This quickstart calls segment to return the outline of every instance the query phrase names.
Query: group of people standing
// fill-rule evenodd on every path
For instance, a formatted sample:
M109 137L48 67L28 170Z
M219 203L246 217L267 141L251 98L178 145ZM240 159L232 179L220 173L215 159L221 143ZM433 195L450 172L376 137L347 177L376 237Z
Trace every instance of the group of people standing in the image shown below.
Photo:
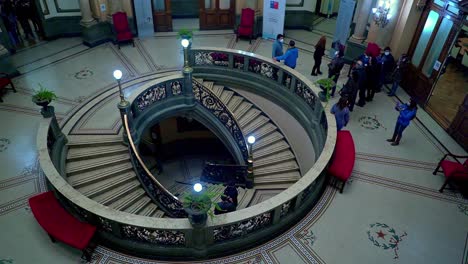
M21 41L21 36L18 24L20 25L25 38L31 40L35 39L33 32L33 28L37 33L39 30L39 23L40 23L36 8L35 1L31 0L0 0L0 16L4 24L13 47L17 47ZM30 27L32 22L33 27Z

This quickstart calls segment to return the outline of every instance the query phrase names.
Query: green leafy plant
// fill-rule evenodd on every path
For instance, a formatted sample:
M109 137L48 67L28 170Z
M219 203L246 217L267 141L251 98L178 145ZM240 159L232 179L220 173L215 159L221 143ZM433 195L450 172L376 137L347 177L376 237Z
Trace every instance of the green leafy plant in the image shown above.
M213 204L217 210L222 210L217 203L214 203L213 200L221 195L221 191L216 190L215 184L198 193L190 192L185 192L182 196L182 202L184 207L192 209L192 210L205 212L209 215L211 219L215 216L211 208Z
M40 89L33 95L33 99L37 101L46 101L50 102L56 99L57 99L57 94L56 96L55 92L48 90L45 88L39 83L39 85Z
M178 32L178 37L181 38L192 39L193 35L193 31L188 29L180 29Z
M333 76L330 78L326 78L318 80L315 83L325 90L325 97L327 102L328 102L330 98L331 90L336 84L333 79L335 77Z

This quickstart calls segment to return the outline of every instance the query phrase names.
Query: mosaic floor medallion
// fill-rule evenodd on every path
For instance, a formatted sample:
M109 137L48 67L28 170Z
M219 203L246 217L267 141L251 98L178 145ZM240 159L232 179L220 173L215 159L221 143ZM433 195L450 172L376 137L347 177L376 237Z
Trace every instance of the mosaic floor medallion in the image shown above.
M370 130L376 130L380 128L384 128L382 124L377 120L376 116L372 117L373 116L361 116L358 120L358 121L363 128Z
M9 139L5 138L0 138L0 152L2 152L8 149L8 145L12 142Z
M458 207L459 211L464 214L468 216L468 206L463 204L459 204Z
M94 72L88 68L85 68L79 71L74 74L74 77L79 80L86 79L94 75Z
M407 234L406 232L401 233L397 233L395 229L383 223L373 223L375 224L370 224L369 228L367 232L368 238L374 245L385 250L393 250L394 254L394 260L399 258L398 252L399 248L399 244L402 240Z

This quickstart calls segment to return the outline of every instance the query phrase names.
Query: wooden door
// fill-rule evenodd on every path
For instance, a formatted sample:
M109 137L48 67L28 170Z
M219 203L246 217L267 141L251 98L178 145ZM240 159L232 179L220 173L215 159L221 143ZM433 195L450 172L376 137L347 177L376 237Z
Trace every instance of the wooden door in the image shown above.
M464 100L464 104L460 105L459 110L454 120L450 126L448 130L448 131L457 142L467 151L468 151L468 95L466 95Z
M446 6L442 7L432 3L430 7L426 9L421 18L409 50L409 54L411 61L408 71L403 80L402 87L422 105L426 104L429 98L435 82L444 62L448 55L451 45L458 31L460 23L460 16L446 10Z
M157 32L165 32L172 31L172 17L171 4L171 0L152 0L153 19L154 27L154 31Z
M225 29L233 29L235 22L235 0L199 0L200 12L200 30Z

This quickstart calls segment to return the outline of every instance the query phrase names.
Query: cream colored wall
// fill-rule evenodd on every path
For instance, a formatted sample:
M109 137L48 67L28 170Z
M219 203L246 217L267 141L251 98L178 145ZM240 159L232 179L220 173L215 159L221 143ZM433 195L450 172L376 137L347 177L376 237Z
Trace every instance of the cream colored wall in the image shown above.
M133 11L132 4L131 0L90 0L91 10L92 8L93 17L100 21L112 21L112 14L116 12L122 11L126 12L128 17L133 17ZM100 7L101 3L105 5L106 9L105 11L101 11Z
M422 11L417 10L416 4L418 0L405 0L403 4L402 9L398 18L398 21L395 27L389 47L393 50L392 51L393 55L397 58L403 53L407 53L412 40L416 30L419 20L422 14Z
M183 139L190 139L213 138L217 138L212 132L208 131L190 131L181 133L177 131L177 123L176 118L170 118L161 122L160 125L161 139L163 144Z
M46 19L54 17L67 16L81 16L79 2L79 0L42 0L40 1L39 1L44 15ZM79 10L77 11L72 11L74 10ZM69 10L71 11L73 12L69 12Z
M236 0L236 15L240 15L243 8L250 8L255 10L257 15L261 15L263 11L263 0Z

